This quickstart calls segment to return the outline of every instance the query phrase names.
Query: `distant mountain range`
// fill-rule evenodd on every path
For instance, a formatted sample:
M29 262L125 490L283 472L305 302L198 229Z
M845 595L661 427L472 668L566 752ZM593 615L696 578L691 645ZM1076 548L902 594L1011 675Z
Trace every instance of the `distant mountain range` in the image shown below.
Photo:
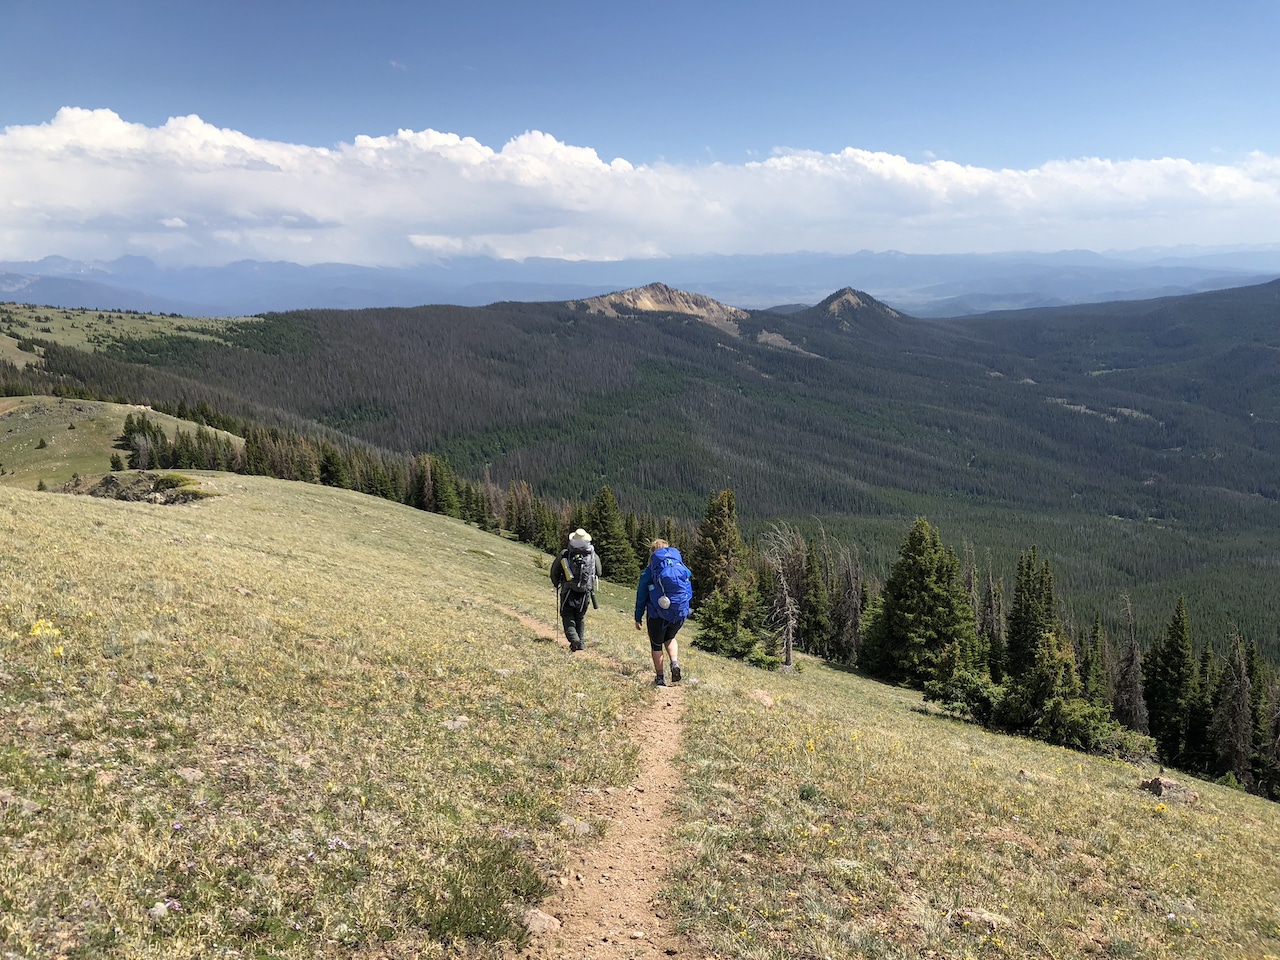
M1222 253L1151 251L1106 255L1083 251L956 255L914 255L886 252L833 255L804 253L754 256L699 256L608 262L532 259L521 262L472 257L407 268L384 268L345 264L302 265L285 262L242 261L215 267L163 267L143 257L124 257L109 261L81 261L51 256L38 261L0 262L0 300L73 307L110 308L190 315L243 315L292 309L403 306L446 303L475 306L502 301L556 301L585 300L625 288L641 287L660 277L667 283L740 308L794 311L817 302L832 290L852 285L903 312L918 317L966 316L990 311L1172 296L1248 285L1280 277L1280 248Z

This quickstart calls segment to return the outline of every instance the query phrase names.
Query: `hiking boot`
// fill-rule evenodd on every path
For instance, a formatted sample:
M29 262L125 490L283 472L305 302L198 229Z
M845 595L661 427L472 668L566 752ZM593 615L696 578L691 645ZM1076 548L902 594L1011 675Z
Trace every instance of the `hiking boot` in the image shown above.
M682 670L678 663L672 663L670 669L672 682L679 682L682 677Z
M570 652L575 652L580 651L585 648L585 643L582 641L570 641L569 648Z
M665 678L661 673L655 676L654 685L658 687L663 687L667 686Z

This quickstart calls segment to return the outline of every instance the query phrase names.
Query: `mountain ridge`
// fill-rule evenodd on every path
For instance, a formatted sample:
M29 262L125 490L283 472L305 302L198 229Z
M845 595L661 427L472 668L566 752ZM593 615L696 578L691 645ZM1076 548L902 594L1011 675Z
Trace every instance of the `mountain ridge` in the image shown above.
M589 312L612 318L635 313L673 313L696 317L713 326L738 337L738 322L749 318L749 311L727 305L705 295L677 289L660 282L653 282L642 287L631 288L577 301L568 301L566 305L572 309L583 309Z
M220 266L161 266L144 257L129 256L107 261L47 257L42 260L0 262L0 271L65 281L57 291L31 295L55 297L55 305L91 308L154 309L155 297L189 315L244 315L270 310L396 306L447 303L477 306L501 300L548 301L578 300L643 285L656 275L675 288L695 289L722 302L753 311L776 304L813 303L851 281L893 307L918 316L955 316L993 308L1093 302L1245 285L1280 276L1280 249L1160 256L1160 251L1102 254L1089 252L924 255L866 251L845 255L811 253L729 256L705 255L603 262L531 258L522 262L465 256L411 266L375 267L338 263L304 264L245 260ZM113 291L77 286L80 282L100 284Z

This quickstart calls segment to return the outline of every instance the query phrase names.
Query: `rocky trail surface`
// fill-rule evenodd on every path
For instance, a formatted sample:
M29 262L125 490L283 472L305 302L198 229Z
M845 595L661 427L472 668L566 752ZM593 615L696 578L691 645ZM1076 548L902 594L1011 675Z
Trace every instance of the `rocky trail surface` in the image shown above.
M603 837L583 849L552 881L557 888L527 919L533 939L519 957L529 960L633 960L679 957L689 960L710 960L711 955L689 939L676 933L669 909L658 896L670 865L669 842L676 825L675 804L681 780L674 764L683 733L684 689L678 684L655 689L652 699L627 723L641 758L637 778L630 784L584 795L573 815L579 820L604 823ZM520 618L545 638L563 640L549 627Z

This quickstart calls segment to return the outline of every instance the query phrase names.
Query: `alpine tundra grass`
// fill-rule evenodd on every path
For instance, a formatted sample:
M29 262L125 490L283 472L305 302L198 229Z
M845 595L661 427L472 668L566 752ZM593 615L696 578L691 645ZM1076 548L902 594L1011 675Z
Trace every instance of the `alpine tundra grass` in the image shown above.
M1200 794L1190 805L1156 797L1138 785L1158 772L1013 737L1000 736L924 711L917 694L864 680L810 661L797 676L771 675L724 663L688 702L686 839L690 856L671 883L684 923L720 952L734 957L984 958L1010 957L1275 958L1280 949L1280 805L1171 772L1167 774Z
M606 583L588 622L589 650L571 658L561 643L544 555L451 520L345 491L253 477L195 474L211 497L175 507L0 488L0 955L85 958L502 956L523 944L522 909L537 901L576 845L595 842L575 814L581 794L631 781L638 763L625 721L652 692L646 645L631 623L632 590ZM805 660L799 674L767 673L698 653L692 623L681 634L686 697L685 776L664 912L721 958L844 957L1274 957L1280 954L1280 806L1189 778L1200 799L1184 806L1137 789L1153 771L985 732L924 712L917 696Z
M480 954L522 941L521 908L543 894L547 869L583 838L560 825L568 795L630 780L637 758L618 722L648 690L614 662L572 658L493 605L536 612L554 605L539 554L445 519L349 492L263 479L204 475L205 488L223 495L179 507L0 489L0 712L0 944L14 956L137 957L376 955L433 956L451 948Z

